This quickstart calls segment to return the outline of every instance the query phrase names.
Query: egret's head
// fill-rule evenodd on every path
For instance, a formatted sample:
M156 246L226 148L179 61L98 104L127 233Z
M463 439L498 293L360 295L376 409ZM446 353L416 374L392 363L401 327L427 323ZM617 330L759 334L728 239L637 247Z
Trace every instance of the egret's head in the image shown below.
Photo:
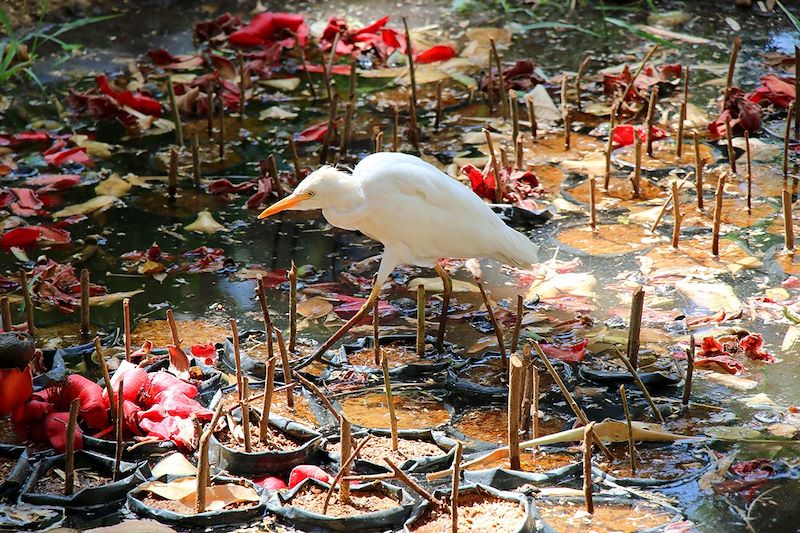
M297 210L302 211L335 207L341 200L341 196L347 191L343 191L343 179L350 177L347 173L340 171L333 167L325 165L313 172L300 182L292 194L270 206L259 214L258 218L263 219L280 212L287 210Z

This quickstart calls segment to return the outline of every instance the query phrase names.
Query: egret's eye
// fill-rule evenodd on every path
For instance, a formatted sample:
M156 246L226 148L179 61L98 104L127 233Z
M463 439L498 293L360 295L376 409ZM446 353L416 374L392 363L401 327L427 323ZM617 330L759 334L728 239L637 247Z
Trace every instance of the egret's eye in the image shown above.
M309 198L312 198L317 194L313 191L309 191L308 190L307 195Z

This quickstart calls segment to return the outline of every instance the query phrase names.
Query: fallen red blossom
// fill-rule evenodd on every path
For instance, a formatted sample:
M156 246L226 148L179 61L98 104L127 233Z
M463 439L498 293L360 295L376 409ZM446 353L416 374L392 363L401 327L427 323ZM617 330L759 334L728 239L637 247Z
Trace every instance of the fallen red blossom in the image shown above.
M307 63L307 64L298 66L298 69L313 73L321 73L325 72L327 67L322 65L317 64ZM333 65L331 69L331 74L342 75L349 75L351 71L351 66L343 64L341 65Z
M682 76L682 66L678 64L667 64L656 67L649 65L645 67L630 87L624 98L622 112L637 113L642 110L641 105L647 100L647 94L652 86L658 84L660 88L662 97ZM604 94L613 100L621 98L626 87L631 83L633 76L627 64L619 74L604 74L603 79Z
M164 69L190 69L197 68L204 65L205 61L202 56L196 55L174 55L164 49L151 49L146 53L154 63Z
M247 199L245 205L247 209L255 209L260 207L265 203L266 203L272 191L272 182L270 178L266 177L262 177L257 180L257 192Z
M61 229L42 226L22 226L14 228L3 234L2 238L0 238L0 248L7 249L14 247L29 249L38 246L43 246L57 244L68 244L71 240L71 236L68 231Z
M190 350L193 357L198 359L207 365L214 365L217 358L216 348L212 342L209 342L205 344L197 344L192 346Z
M709 124L708 129L712 139L717 139L726 136L726 121L730 122L732 134L741 135L746 131L752 134L757 132L761 127L761 109L759 105L749 100L743 90L737 87L731 87L727 97L720 101L718 105L719 116Z
M515 205L531 210L536 207L528 199L541 191L539 181L531 171L515 171L510 167L500 169L501 178L504 185L503 201ZM496 180L492 164L489 161L482 172L472 165L465 165L461 171L469 178L472 189L478 196L491 202L496 202Z
M701 345L701 349L695 354L699 357L707 357L719 355L728 355L728 353L720 342L713 337L708 336L703 338Z
M319 467L314 465L298 465L293 468L289 476L289 489L293 488L306 479L310 478L329 483L332 481L332 477Z
M57 139L50 148L43 153L45 162L50 165L57 166L68 163L77 163L83 165L91 166L93 163L87 152L86 147L78 147L66 148L66 141L62 139Z
M295 134L294 138L295 142L299 142L303 143L308 142L322 142L328 131L328 121L326 120L308 127L299 133Z
M244 181L237 184L232 183L231 181L225 178L220 178L209 183L208 188L208 192L212 194L220 194L235 193L248 192L252 190L256 187L256 183L252 180Z
M128 91L127 90L117 91L111 87L105 75L100 75L95 80L100 92L116 101L119 105L129 107L141 113L157 117L161 116L162 111L160 102L145 93Z
M5 416L13 412L21 405L28 400L33 392L32 374L30 366L26 366L24 369L14 368L0 369L0 416Z
M33 288L32 293L34 300L51 305L64 312L71 312L80 305L80 282L72 265L58 263L51 259L39 261L29 275L29 279L33 280ZM90 282L89 291L91 296L98 296L106 294L106 287Z
M258 14L245 26L235 31L228 37L228 41L231 45L244 47L267 46L277 44L284 48L292 48L297 44L303 47L307 45L309 32L309 28L302 15L296 14L276 12L265 12Z
M513 89L516 91L527 91L540 84L544 84L545 80L536 72L536 64L528 60L519 60L512 66L503 70L503 79L506 90ZM482 78L480 85L481 91L486 92L490 89L489 84L491 80L491 89L496 95L500 87L497 71L493 69L491 77L487 75Z
M624 124L615 126L612 136L612 140L615 147L621 147L631 145L635 143L634 134L636 134L642 142L646 142L647 136L646 127L642 125L636 125ZM662 139L667 137L667 131L652 125L651 130L652 139L657 140Z
M414 59L415 63L422 64L439 62L448 60L456 56L456 51L450 45L435 45L428 49L417 54Z
M351 30L344 19L333 17L329 20L319 40L320 48L324 51L328 51L332 48L336 35L340 35L335 53L339 55L356 55L363 52L372 51L384 62L395 50L405 53L405 42L396 30L385 27L391 17L386 16L365 27L355 30Z
M551 344L540 344L542 350L548 357L557 359L567 363L576 363L580 362L585 358L586 352L586 347L588 344L588 339L587 339L572 345L563 345L559 347Z
M795 82L794 78L781 77L771 74L761 77L761 86L747 96L748 100L754 103L760 103L765 100L775 105L784 109L788 107L790 103L796 99L796 95Z
M754 333L756 334L751 334L739 340L739 345L744 351L746 357L753 360L760 360L769 363L775 362L775 358L763 349L764 340L761 334Z
M52 138L48 132L41 130L36 130L34 131L26 131L13 134L0 134L0 146L16 148L26 143L46 142Z
M25 180L25 185L37 187L37 193L63 190L71 188L79 184L81 180L81 176L76 174L42 174Z
M695 368L704 369L708 369L730 374L735 375L746 370L743 364L729 355L725 354L721 355L716 355L695 359Z
M203 42L218 38L224 39L226 35L231 33L241 26L241 21L238 17L228 12L218 16L214 19L206 21L202 21L195 24L194 31L194 35L197 40Z

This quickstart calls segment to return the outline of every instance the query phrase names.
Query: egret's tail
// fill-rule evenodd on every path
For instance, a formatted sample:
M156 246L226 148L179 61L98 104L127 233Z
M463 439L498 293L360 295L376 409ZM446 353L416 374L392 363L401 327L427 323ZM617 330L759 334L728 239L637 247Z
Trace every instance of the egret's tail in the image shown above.
M539 247L528 239L525 235L511 228L506 227L499 252L504 263L521 268L530 268L530 266L538 262L538 251Z

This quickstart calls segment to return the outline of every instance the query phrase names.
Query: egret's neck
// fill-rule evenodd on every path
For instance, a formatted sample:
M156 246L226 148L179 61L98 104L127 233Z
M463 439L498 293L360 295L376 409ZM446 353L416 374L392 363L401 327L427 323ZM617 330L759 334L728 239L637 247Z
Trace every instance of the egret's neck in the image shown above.
M329 174L325 178L325 199L322 208L323 216L333 225L347 229L355 229L352 225L362 218L364 205L358 179L347 173L337 170L331 169Z

